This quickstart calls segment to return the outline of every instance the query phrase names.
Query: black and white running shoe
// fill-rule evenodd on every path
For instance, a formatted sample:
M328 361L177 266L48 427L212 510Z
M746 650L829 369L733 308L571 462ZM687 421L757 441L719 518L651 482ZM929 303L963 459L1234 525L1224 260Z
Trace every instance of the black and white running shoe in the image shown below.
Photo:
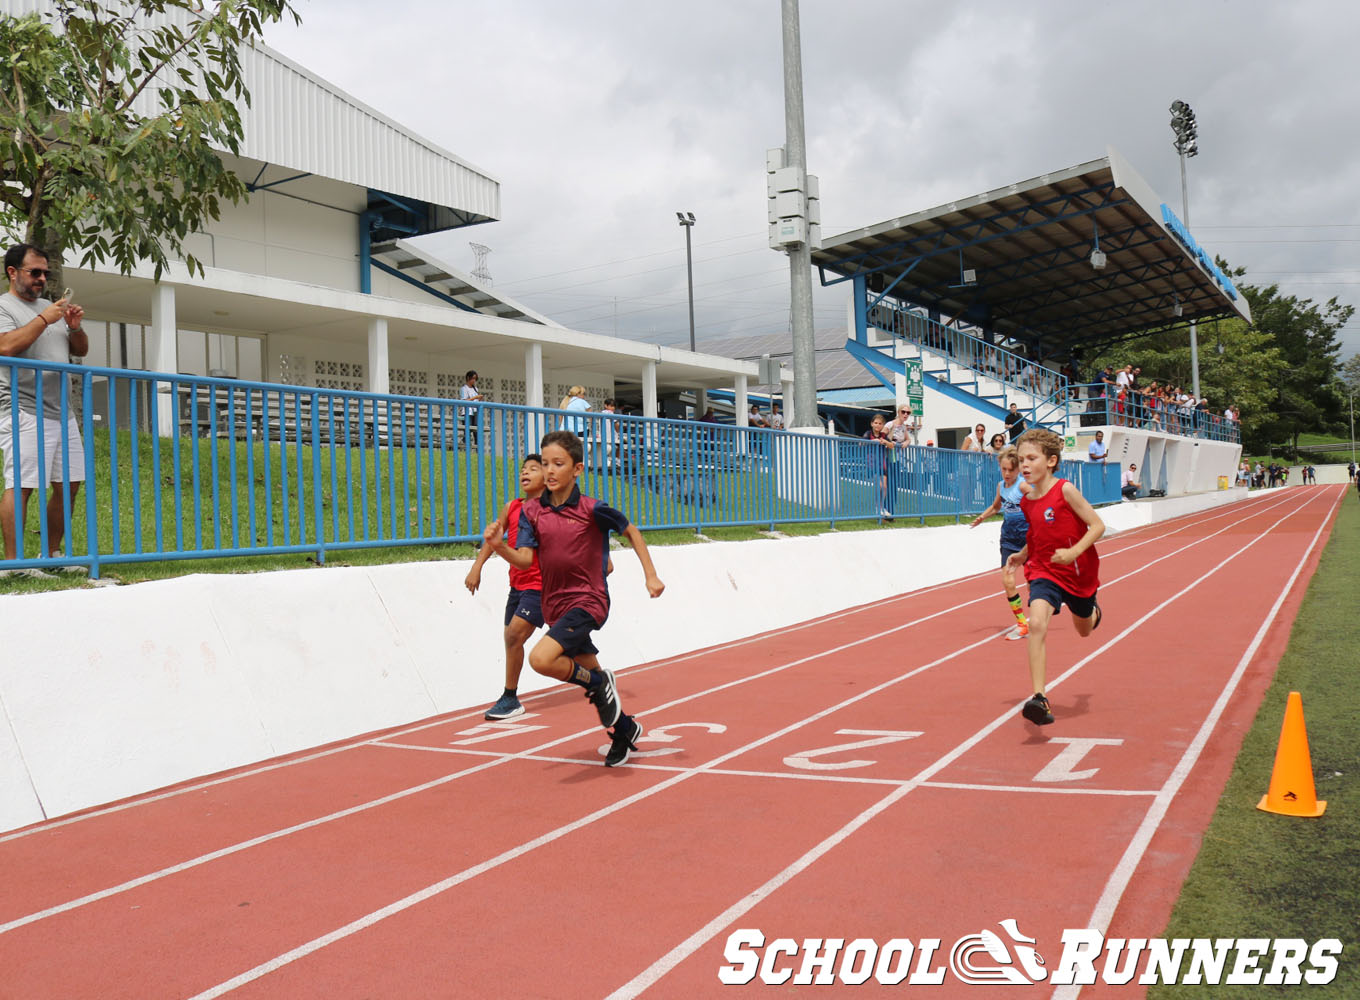
M617 694L614 675L610 670L601 668L599 672L603 680L586 688L586 697L597 709L601 725L607 729L614 727L621 715L621 707Z
M636 742L644 735L643 725L633 717L626 715L621 715L613 730L611 746L605 758L605 765L610 768L622 765L629 759L631 752L637 750Z

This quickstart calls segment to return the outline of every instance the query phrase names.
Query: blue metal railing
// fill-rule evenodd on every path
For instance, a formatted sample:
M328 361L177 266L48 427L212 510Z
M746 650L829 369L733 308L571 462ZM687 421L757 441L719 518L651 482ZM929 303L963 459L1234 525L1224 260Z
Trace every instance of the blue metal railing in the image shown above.
M0 379L36 370L38 409L56 394L51 437L32 440L38 467L26 523L36 523L36 538L17 531L15 558L0 560L1 569L84 567L93 577L110 565L161 560L306 552L322 562L331 550L472 541L518 490L518 463L551 430L565 427L584 434L583 492L607 500L645 530L871 519L881 515L962 517L987 507L994 495L997 470L991 456L929 448L905 448L888 455L873 442L698 422L292 386L0 358ZM1095 504L1118 500L1118 469L1077 464L1065 472ZM22 469L29 440L10 431L0 441ZM17 396L0 409L14 428L21 419ZM69 525L64 553L55 551L56 532ZM45 500L51 490L60 511L60 526ZM83 474L81 492L64 484ZM83 459L74 449L76 431L83 441Z
M1118 390L1098 382L1072 386L1069 408L1081 426L1124 426L1174 435L1235 443L1240 442L1240 428L1237 422L1212 412L1165 401L1158 397L1129 389L1121 395Z
M1067 380L1065 376L1012 350L988 342L977 336L941 323L915 310L882 300L872 304L867 312L867 323L933 352L963 368L1043 401L1063 400L1067 393ZM1055 419L1038 416L1039 423L1047 423ZM1034 409L1040 409L1045 403L1039 402Z

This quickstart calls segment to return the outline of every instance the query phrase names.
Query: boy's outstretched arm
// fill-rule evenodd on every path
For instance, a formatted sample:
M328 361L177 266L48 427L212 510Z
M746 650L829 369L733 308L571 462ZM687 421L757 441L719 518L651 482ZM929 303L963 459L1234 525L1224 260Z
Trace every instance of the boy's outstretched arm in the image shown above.
M482 567L493 556L493 548L487 544L483 544L478 550L474 563L465 579L465 585L471 594L475 594L480 584ZM508 524L510 505L506 504L502 511L497 523L503 525Z
M664 584L657 575L646 543L640 530L634 525L630 523L624 533L633 549L637 554L644 572L646 586L650 596L654 598L660 596L665 588Z
M1056 550L1053 555L1053 562L1060 565L1067 565L1072 563L1101 537L1105 530L1104 522L1076 487L1070 481L1063 484L1063 498L1076 515L1086 524L1087 529L1083 536L1070 548Z
M511 565L521 569L527 569L532 566L534 551L532 547L512 548L506 543L503 533L503 526L497 521L491 524L484 530L483 537L487 545Z
M998 485L996 495L991 505L977 516L970 524L970 528L974 528L994 514L1000 511L1001 507L1000 487Z

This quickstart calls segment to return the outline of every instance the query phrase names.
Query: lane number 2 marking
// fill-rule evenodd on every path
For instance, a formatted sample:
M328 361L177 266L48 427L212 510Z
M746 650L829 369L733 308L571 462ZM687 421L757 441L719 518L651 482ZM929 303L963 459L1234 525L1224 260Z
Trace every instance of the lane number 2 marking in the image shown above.
M891 731L848 729L836 730L836 735L868 736L874 738L807 750L784 758L785 765L797 769L813 771L832 771L866 767L875 764L874 760L860 759L838 762L819 762L814 759L838 753L901 742L918 737L923 734L918 731Z

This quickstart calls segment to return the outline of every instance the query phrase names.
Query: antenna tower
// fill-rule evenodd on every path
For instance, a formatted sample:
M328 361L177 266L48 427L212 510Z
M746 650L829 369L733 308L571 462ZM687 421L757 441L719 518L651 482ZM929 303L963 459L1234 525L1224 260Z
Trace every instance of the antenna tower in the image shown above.
M474 242L468 243L475 255L475 265L472 275L483 283L489 285L493 283L487 264L487 257L491 251L490 247Z

